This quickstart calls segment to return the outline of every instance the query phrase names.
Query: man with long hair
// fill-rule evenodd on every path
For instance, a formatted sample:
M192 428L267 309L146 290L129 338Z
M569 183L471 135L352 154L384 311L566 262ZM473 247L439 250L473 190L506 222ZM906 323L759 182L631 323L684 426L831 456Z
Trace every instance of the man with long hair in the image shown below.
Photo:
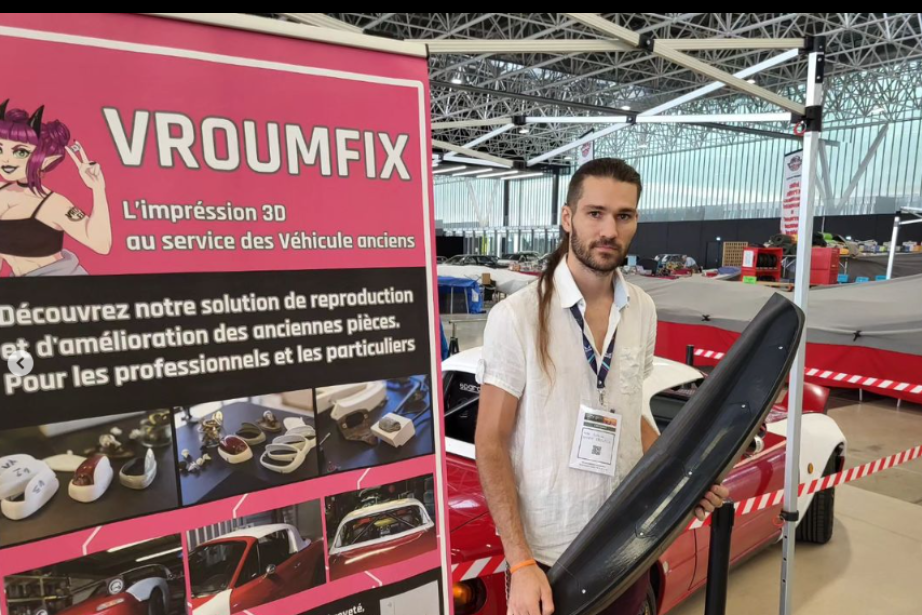
M653 302L645 292L624 280L621 270L637 230L642 182L638 172L622 160L600 159L585 164L573 177L562 216L564 236L539 282L499 304L490 315L484 338L483 360L478 373L482 388L476 438L477 460L483 488L510 567L508 604L510 615L551 615L555 609L546 574L659 436L651 411L643 403L643 381L652 371L656 338L656 314ZM646 574L605 612L611 615L639 615L649 594L650 577ZM729 492L717 485L708 492L696 512L700 519L722 505ZM586 428L600 423L616 427L616 431Z

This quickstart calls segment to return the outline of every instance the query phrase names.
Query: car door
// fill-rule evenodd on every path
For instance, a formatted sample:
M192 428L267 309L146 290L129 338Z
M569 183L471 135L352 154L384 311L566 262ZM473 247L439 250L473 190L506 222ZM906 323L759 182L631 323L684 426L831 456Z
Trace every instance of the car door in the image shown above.
M280 531L260 539L253 547L244 568L241 579L251 579L242 587L238 581L239 590L235 590L235 597L239 593L242 601L248 604L247 608L260 605L292 595L300 591L298 575L300 566L286 565L292 558L287 532ZM250 558L255 551L256 555L255 566Z
M287 558L282 564L278 565L277 573L282 580L285 591L295 594L313 588L316 582L322 578L320 575L325 575L325 571L318 570L318 566L323 567L323 543L317 542L310 545L301 551L294 554Z
M744 502L749 499L778 491L784 487L785 439L769 434L766 438L766 449L757 455L739 462L724 483L730 491L732 500L736 502ZM770 507L763 511L736 518L731 544L731 561L736 562L745 557L754 550L777 538L781 530L774 524L782 507ZM703 585L707 579L708 560L710 549L711 527L695 530L697 550L697 570L695 580L695 587Z
M231 595L231 613L237 613L261 605L268 599L269 593L264 577L264 572L260 567L258 545L254 542L246 553L243 566Z

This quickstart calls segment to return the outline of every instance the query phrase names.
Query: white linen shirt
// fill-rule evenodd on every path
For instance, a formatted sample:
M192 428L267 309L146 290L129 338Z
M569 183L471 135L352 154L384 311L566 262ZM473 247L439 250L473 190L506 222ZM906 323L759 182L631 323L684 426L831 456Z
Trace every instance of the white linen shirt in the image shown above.
M536 283L498 304L490 314L484 337L483 358L478 370L478 382L500 388L520 400L510 451L520 504L520 513L528 543L538 561L552 566L642 457L641 421L644 416L655 429L653 416L643 398L643 381L652 372L656 335L656 313L652 299L639 288L627 282L619 270L615 278L614 299L603 349L596 348L597 365L616 333L615 350L604 393L604 409L600 403L597 379L584 355L581 331L569 308L577 304L585 317L586 304L564 259L554 272L555 290L548 316L549 354L553 363L549 377L542 368L538 347L538 296ZM624 416L615 478L570 468L570 455L581 405L615 412ZM586 323L586 337L596 343Z

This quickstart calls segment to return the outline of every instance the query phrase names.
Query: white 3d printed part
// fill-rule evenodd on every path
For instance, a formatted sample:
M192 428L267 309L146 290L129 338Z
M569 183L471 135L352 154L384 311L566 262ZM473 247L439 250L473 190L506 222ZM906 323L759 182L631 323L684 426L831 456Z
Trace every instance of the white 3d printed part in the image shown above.
M317 410L320 413L331 411L337 401L350 397L359 393L368 386L364 383L352 384L320 388L316 390Z
M122 485L130 489L137 490L144 490L150 487L156 478L158 467L155 454L152 449L148 449L148 452L143 460L137 459L124 465L120 472L120 481ZM140 469L142 473L136 473Z
M348 416L357 412L369 412L380 406L386 401L387 391L386 383L382 382L373 382L368 384L362 391L350 397L337 401L334 406L331 416L334 421L339 422Z
M0 458L0 499L14 498L22 495L31 479L43 470L47 465L28 455L14 455Z
M69 453L46 458L44 461L53 471L65 473L75 473L82 464L86 462L87 458Z
M33 456L21 454L22 455L13 455L0 457L0 474L17 465L25 462L34 460Z
M308 454L316 445L316 436L311 436L301 435L294 433L290 433L283 436L279 436L273 440L273 444L288 445L293 446L300 450L306 450Z
M309 451L305 443L303 446L299 446L291 444L278 443L268 444L260 459L261 466L271 471L281 474L289 474L298 470L303 464Z
M100 499L110 487L114 478L114 472L109 458L103 455L97 455L87 460L78 469L74 478L70 483L68 491L71 498L80 503L91 503Z
M267 438L265 432L258 426L252 423L243 423L240 429L236 432L236 436L245 441L250 446L257 446L265 442Z
M284 419L283 424L286 432L289 432L297 428L304 427L307 425L303 418L299 417L288 417Z
M381 440L394 447L399 448L407 444L416 434L415 427L412 421L402 416L394 414L388 414L371 428L372 432L376 436Z
M218 449L219 456L229 463L235 465L247 462L253 458L253 452L249 445L241 438L234 436L230 436L223 439Z
M43 508L54 496L58 492L60 484L55 474L47 465L42 463L43 468L33 476L22 493L14 499L4 499L0 505L0 510L5 517L13 521L19 521L29 518Z
M316 429L312 426L306 424L290 430L285 434L288 436L294 436L301 437L305 438L309 440L316 438Z

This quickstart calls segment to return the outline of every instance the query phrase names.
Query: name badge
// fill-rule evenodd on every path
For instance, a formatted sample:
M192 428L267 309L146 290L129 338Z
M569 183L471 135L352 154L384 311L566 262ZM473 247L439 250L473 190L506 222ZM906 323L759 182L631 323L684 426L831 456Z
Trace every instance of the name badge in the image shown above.
M577 426L571 451L570 468L615 477L623 420L621 415L592 409L581 405Z

